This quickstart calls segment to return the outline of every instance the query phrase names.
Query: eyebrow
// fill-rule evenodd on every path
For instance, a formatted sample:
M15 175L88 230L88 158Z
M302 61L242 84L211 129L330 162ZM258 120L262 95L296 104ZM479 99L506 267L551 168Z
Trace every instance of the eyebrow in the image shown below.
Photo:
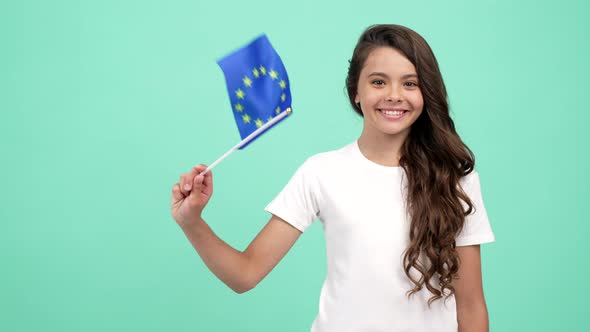
M370 74L369 73L368 77L375 76L381 76L386 78L390 78L389 77L387 74L380 72L374 72ZM412 77L418 77L417 74L413 73L409 74L407 74L402 76L402 79L404 79Z

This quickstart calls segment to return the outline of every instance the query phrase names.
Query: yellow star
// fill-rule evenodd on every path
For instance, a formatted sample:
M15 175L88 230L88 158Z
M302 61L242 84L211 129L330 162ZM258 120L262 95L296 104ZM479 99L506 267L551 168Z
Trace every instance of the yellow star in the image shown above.
M243 105L242 105L238 103L236 104L235 105L235 110L239 112L242 112L243 110Z
M246 87L251 87L252 83L252 80L247 76L246 75L243 79L243 82Z
M275 113L278 115L280 112L280 107L278 107L275 109Z
M266 75L266 69L265 67L261 65L259 68L261 73L263 74L261 75Z
M267 122L272 120L273 118L274 117L270 116L269 117L267 120Z
M246 114L242 116L242 118L245 124L246 123L250 123L251 118L250 117L248 114Z
M252 71L253 74L255 78L258 78L260 74L259 73L259 72L255 67Z
M286 95L283 93L281 96L281 100L283 103L286 99Z
M279 83L279 86L283 89L287 88L286 87L286 82L283 80L282 79Z
M269 74L273 80L277 79L278 77L278 75L276 71L272 70L269 73Z
M255 123L258 128L262 126L263 124L262 120L258 119L255 121Z
M237 97L239 98L237 99L244 99L245 95L245 92L243 90L239 89L237 91L236 89L236 93L235 91Z

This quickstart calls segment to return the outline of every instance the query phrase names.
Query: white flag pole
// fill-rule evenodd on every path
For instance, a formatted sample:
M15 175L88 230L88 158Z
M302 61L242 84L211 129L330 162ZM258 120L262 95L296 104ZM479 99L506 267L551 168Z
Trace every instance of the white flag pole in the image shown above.
M287 108L286 110L282 112L271 120L260 127L245 138L239 143L233 147L204 170L200 175L204 175L233 152L248 143L262 132L282 119L291 113L291 108Z

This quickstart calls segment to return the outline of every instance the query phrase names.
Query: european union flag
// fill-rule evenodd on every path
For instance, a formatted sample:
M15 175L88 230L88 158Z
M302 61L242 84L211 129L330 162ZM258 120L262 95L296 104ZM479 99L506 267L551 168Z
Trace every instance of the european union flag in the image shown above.
M267 37L263 34L247 45L217 61L224 74L234 116L242 139L244 139L278 115L286 111L290 114L291 100L290 85L286 70L279 56L270 43ZM244 148L272 126L273 124L261 132L254 138L239 148ZM282 114L277 123L285 119Z

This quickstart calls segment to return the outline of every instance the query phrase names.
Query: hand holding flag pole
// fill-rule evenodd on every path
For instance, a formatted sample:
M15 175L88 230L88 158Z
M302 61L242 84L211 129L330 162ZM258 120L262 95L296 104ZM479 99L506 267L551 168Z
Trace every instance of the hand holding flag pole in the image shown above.
M292 113L290 86L288 76L281 59L270 43L267 37L263 34L249 44L217 61L224 73L235 120L242 138L242 141L228 151L200 174L204 175L237 149L243 149L263 133Z

